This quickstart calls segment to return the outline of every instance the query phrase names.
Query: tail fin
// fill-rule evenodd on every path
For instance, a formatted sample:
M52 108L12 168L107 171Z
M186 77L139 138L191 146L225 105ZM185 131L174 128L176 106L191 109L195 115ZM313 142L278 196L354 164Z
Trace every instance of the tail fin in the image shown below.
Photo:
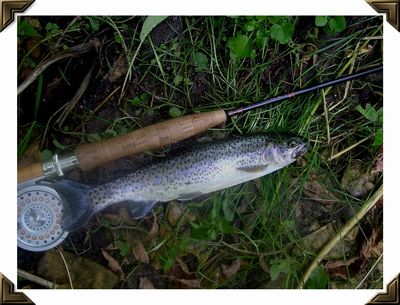
M93 213L92 199L90 197L90 186L72 180L64 179L51 182L49 186L53 188L60 196L63 202L64 213L61 225L64 230L70 232L82 228L87 224Z

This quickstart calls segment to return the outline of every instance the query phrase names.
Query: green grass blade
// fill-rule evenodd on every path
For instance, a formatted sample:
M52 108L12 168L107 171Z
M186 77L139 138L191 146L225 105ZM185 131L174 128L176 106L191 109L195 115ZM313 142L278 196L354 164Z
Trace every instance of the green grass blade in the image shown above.
M140 39L142 43L145 39L154 28L169 16L148 16L145 20L140 34Z

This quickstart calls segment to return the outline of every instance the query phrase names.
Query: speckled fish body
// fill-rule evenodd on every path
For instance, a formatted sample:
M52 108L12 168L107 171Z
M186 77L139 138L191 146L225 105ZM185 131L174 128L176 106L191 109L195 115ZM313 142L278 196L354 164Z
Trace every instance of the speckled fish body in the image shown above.
M84 200L78 198L81 203L76 206L81 208L84 204L87 218L110 205L122 202L128 202L134 218L140 218L146 215L156 202L167 202L175 199L182 200L189 200L199 196L223 189L264 176L292 163L307 150L307 144L298 138L276 139L263 135L244 137L234 137L219 141L198 145L183 152L144 167L116 180L100 185L87 188ZM57 189L64 194L66 189L75 188L75 182L67 183ZM72 207L71 214L77 214ZM65 198L71 197L71 194L66 194ZM74 220L78 215L71 216ZM75 199L79 195L75 193ZM78 214L82 214L81 210Z

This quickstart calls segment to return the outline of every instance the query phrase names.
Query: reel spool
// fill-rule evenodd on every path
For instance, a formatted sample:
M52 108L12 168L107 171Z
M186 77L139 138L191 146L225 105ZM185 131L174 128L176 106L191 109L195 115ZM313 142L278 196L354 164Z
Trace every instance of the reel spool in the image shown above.
M17 245L22 249L35 252L45 251L55 247L64 241L69 232L62 230L61 223L64 212L63 204L62 200L56 191L50 187L45 185L40 185L33 182L18 189L17 208Z

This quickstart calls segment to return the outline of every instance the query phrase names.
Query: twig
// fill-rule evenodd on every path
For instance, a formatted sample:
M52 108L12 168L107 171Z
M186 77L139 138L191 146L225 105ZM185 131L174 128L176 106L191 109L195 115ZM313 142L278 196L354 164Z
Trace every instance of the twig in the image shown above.
M329 111L331 111L339 105L344 101L346 100L348 93L350 87L351 81L347 81L345 87L345 93L342 99L337 103L331 107L330 106ZM353 73L355 62L355 60L354 60L349 70L349 74ZM357 46L356 49L358 46L357 44Z
M299 284L298 283L298 288L303 288L305 284L314 270L318 265L336 244L359 222L366 214L378 201L383 195L383 185L381 185L379 189L375 192L369 200L364 203L364 204L358 212L341 228L337 234L326 243L313 260L304 273L302 278Z
M121 87L122 86L118 86L115 90L110 93L97 107L91 112L87 118L85 118L85 121L89 121L92 116L107 102L111 99L111 98Z
M42 139L42 141L40 145L40 151L43 148L44 142L46 138L46 135L48 131L51 120L61 111L68 105L66 104L64 105L57 110L54 114L52 114L47 123L46 126Z
M350 146L334 155L328 158L327 161L331 161L336 158L349 151L359 145L365 141L369 139L369 137L367 137Z
M68 266L64 257L62 253L62 252L59 247L57 247L57 251L58 251L64 263L67 273L71 289L74 289L71 277Z
M41 285L41 286L53 289L53 288L56 289L60 287L61 286L57 284L30 273L28 273L28 272L18 268L17 271L18 276L19 276L34 283Z
M330 144L331 141L330 136L329 119L328 115L328 111L327 104L325 96L325 90L322 90L323 103L324 107L324 111L326 124L327 134L327 144Z
M65 35L69 30L74 23L79 19L82 17L78 16L77 16L70 22L62 33L56 43L53 50L53 56L54 54L54 53L57 49Z
M51 65L56 62L64 58L76 56L81 54L86 53L92 48L93 43L86 43L84 44L80 44L76 46L70 48L69 50L60 52L51 58L45 61L38 65L35 69L22 84L18 86L17 95L21 93L41 74Z
M375 267L381 259L383 257L383 253L382 253L371 268L365 276L357 286L356 288L355 286L355 289L359 289L361 286L365 281L372 271L373 271Z
M347 81L349 82L346 82L345 93L343 98L337 103L330 108L328 109L331 111L339 105L344 101L346 100L348 93L350 87L351 81ZM349 70L349 74L353 73L354 68L356 60L355 60L356 58L351 57L354 59ZM360 42L358 42L355 48L354 53L358 53L358 50Z
M268 256L275 255L279 254L283 252L283 250L272 251L268 252L256 252L243 249L237 248L225 242L222 242L220 243L231 249L238 252L250 255L259 256Z

